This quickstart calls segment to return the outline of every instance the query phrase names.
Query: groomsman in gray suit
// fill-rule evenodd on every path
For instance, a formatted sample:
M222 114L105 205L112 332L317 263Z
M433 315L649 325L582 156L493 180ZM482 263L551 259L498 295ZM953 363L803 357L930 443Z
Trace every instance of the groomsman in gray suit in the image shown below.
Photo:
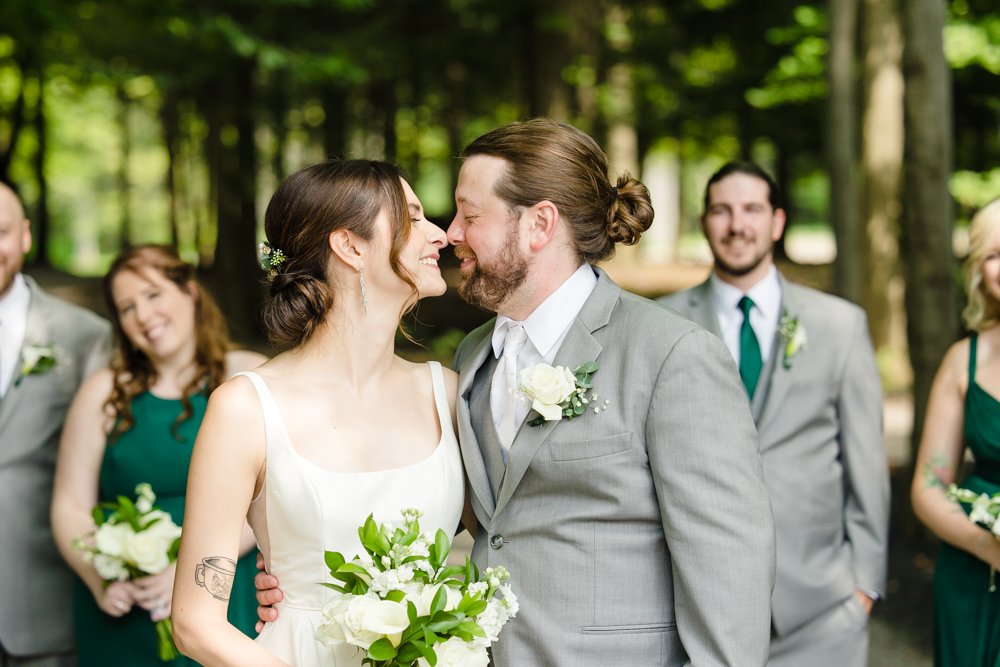
M0 183L0 537L0 667L66 667L75 664L72 613L72 573L57 552L50 530L49 511L56 454L65 413L79 384L90 373L107 364L110 351L110 326L96 315L46 294L32 279L22 274L23 258L32 245L30 227L17 196L6 186Z
M635 243L653 219L646 187L625 175L611 186L605 154L590 137L568 125L540 119L502 126L467 146L456 192L457 213L447 232L461 262L461 296L498 316L471 333L458 348L454 367L460 371L458 409L460 441L478 526L472 558L482 567L505 565L520 601L520 613L505 628L492 652L499 667L647 665L760 666L767 660L774 561L773 527L749 405L726 347L704 329L621 288L593 264L611 255L617 242ZM535 413L540 404L517 399L517 387L552 388L560 383L521 373L546 364L574 369L590 361L597 367L581 415L544 420Z
M773 246L783 232L785 217L773 179L759 165L735 161L722 167L707 183L701 226L716 260L713 274L701 285L663 298L661 302L699 323L724 341L739 367L759 435L765 480L771 499L777 535L777 574L772 601L772 638L769 663L772 667L862 667L868 663L868 615L885 586L889 507L887 463L881 432L882 403L879 377L863 311L847 301L786 281L773 265Z

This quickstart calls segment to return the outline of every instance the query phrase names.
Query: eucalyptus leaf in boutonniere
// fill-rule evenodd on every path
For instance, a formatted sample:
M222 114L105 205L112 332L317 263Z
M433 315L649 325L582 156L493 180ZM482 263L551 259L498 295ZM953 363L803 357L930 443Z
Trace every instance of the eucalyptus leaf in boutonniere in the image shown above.
M25 377L31 375L38 375L46 373L56 366L57 362L56 346L52 344L44 345L25 344L22 348L20 372L17 381L17 385Z
M589 409L597 413L607 408L610 402L606 400L600 405L598 395L592 391L592 382L591 377L598 369L597 363L591 361L583 363L571 371L566 366L552 366L542 362L519 372L519 386L511 391L514 395L532 402L531 408L539 414L528 422L529 426L539 426L548 421L557 421L561 419L571 419L582 414Z
M783 365L786 369L791 368L791 360L800 351L806 347L807 341L807 336L805 327L800 322L798 317L792 317L784 310L779 322L779 333L783 342Z

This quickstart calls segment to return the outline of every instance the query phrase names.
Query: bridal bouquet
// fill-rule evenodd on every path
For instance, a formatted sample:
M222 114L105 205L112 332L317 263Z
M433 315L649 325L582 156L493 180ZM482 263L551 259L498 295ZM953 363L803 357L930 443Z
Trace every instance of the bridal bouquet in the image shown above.
M120 495L115 502L103 502L94 507L92 513L96 528L93 533L76 539L73 547L81 551L85 560L92 563L99 575L105 582L122 581L160 573L177 559L181 530L167 513L155 507L156 497L149 483L140 483L135 490L137 497L135 501ZM164 661L171 661L179 655L173 641L173 631L170 617L156 622L159 658Z
M348 561L338 552L325 551L325 560L332 577L341 583L322 584L337 591L324 608L322 622L316 632L317 639L328 644L351 644L366 652L363 664L380 667L485 667L489 662L487 648L496 640L503 625L517 614L518 602L507 581L509 574L503 567L488 568L481 574L468 558L464 566L446 565L451 540L440 528L433 538L419 530L419 510L404 509L402 526L393 527L377 524L370 514L358 533L365 553Z
M984 493L978 494L970 490L958 487L952 483L948 488L946 494L949 499L961 503L971 505L969 519L973 522L989 529L996 539L1000 539L1000 522L998 518L1000 514L1000 492L991 495ZM989 590L993 593L996 589L995 582L995 571L991 568Z

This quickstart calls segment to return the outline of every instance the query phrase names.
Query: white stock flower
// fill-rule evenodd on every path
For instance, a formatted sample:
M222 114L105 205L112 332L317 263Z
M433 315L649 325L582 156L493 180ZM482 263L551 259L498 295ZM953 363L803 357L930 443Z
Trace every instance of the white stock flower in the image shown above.
M559 404L569 399L576 390L576 384L575 377L569 369L563 366L554 367L544 363L540 363L521 371L519 375L519 390L523 395L532 400L532 409L536 410L547 421L558 420L562 418L562 408Z
M437 667L487 667L489 663L489 657L485 648L474 644L468 643L456 637L451 637L447 641L433 645L433 649L437 657ZM429 667L429 663L422 656L417 663L419 667Z
M982 524L988 527L996 526L994 516L990 511L991 499L984 494L973 501L969 517L972 522Z
M368 596L353 596L337 594L328 602L323 611L323 620L316 633L317 639L328 644L347 643L367 650L374 642L383 637L387 637L394 646L398 645L403 632L409 624L405 606L398 603Z
M515 617L519 609L519 603L517 598L509 584L504 584L498 587L503 599L503 604L511 617Z
M137 533L133 533L127 543L124 555L126 559L134 563L138 569L149 574L156 574L163 571L169 564L168 551L172 539L167 541L164 536L152 530L148 530Z
M108 556L117 557L122 556L125 551L127 543L132 533L131 528L126 524L116 524L104 523L96 528L94 535L94 539L95 549L100 553Z
M99 553L94 555L92 561L96 571L103 580L110 581L125 581L128 577L128 573L123 563L119 558Z
M370 589L377 593L383 594L393 590L403 590L408 582L413 581L413 567L410 565L404 565L397 569L391 569L381 572L376 569L368 571L372 576L370 584Z
M476 582L467 586L467 592L471 595L484 595L488 589L488 585L484 582Z

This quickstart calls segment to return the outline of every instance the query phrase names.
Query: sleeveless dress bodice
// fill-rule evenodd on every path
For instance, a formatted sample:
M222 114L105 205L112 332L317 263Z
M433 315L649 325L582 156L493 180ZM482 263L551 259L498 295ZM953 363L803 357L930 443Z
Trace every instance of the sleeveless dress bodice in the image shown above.
M190 399L193 410L191 417L176 423L184 408L180 399L163 399L147 391L132 399L133 427L106 443L100 467L98 487L100 501L113 501L120 495L134 499L136 485L141 482L149 482L157 496L156 505L168 513L177 524L183 524L188 469L195 439L206 410L207 398L205 394L194 394ZM183 656L168 663L160 662L157 652L157 637L149 613L137 606L122 618L114 618L100 610L88 588L78 579L74 594L74 619L77 638L79 667L154 667L166 665L177 667L198 664ZM256 605L253 578L256 572L255 554L251 552L239 560L229 607L228 620L250 637L255 635Z
M935 663L936 667L1000 667L1000 590L990 593L990 567L970 553L942 543L936 562L934 582L934 641ZM993 494L1000 491L1000 401L980 386L975 379L978 335L970 335L968 383L964 404L963 442L973 454L975 465L973 470L959 485L977 493ZM963 506L966 512L971 508Z
M451 537L456 532L464 503L464 481L462 465L440 364L428 363L441 436L435 450L425 459L407 466L372 472L336 472L317 466L299 454L291 443L278 407L262 377L254 373L243 373L255 386L263 409L266 439L266 461L263 487L251 504L248 519L263 554L268 571L278 577L284 600L277 604L278 621L267 624L257 641L294 667L337 667L360 665L364 654L352 646L327 647L313 638L322 616L322 609L333 591L319 584L333 582L324 561L324 550L339 551L348 559L363 552L357 531L370 513L377 522L398 522L402 508L416 508L423 512L420 522L421 530L433 533L440 527Z

